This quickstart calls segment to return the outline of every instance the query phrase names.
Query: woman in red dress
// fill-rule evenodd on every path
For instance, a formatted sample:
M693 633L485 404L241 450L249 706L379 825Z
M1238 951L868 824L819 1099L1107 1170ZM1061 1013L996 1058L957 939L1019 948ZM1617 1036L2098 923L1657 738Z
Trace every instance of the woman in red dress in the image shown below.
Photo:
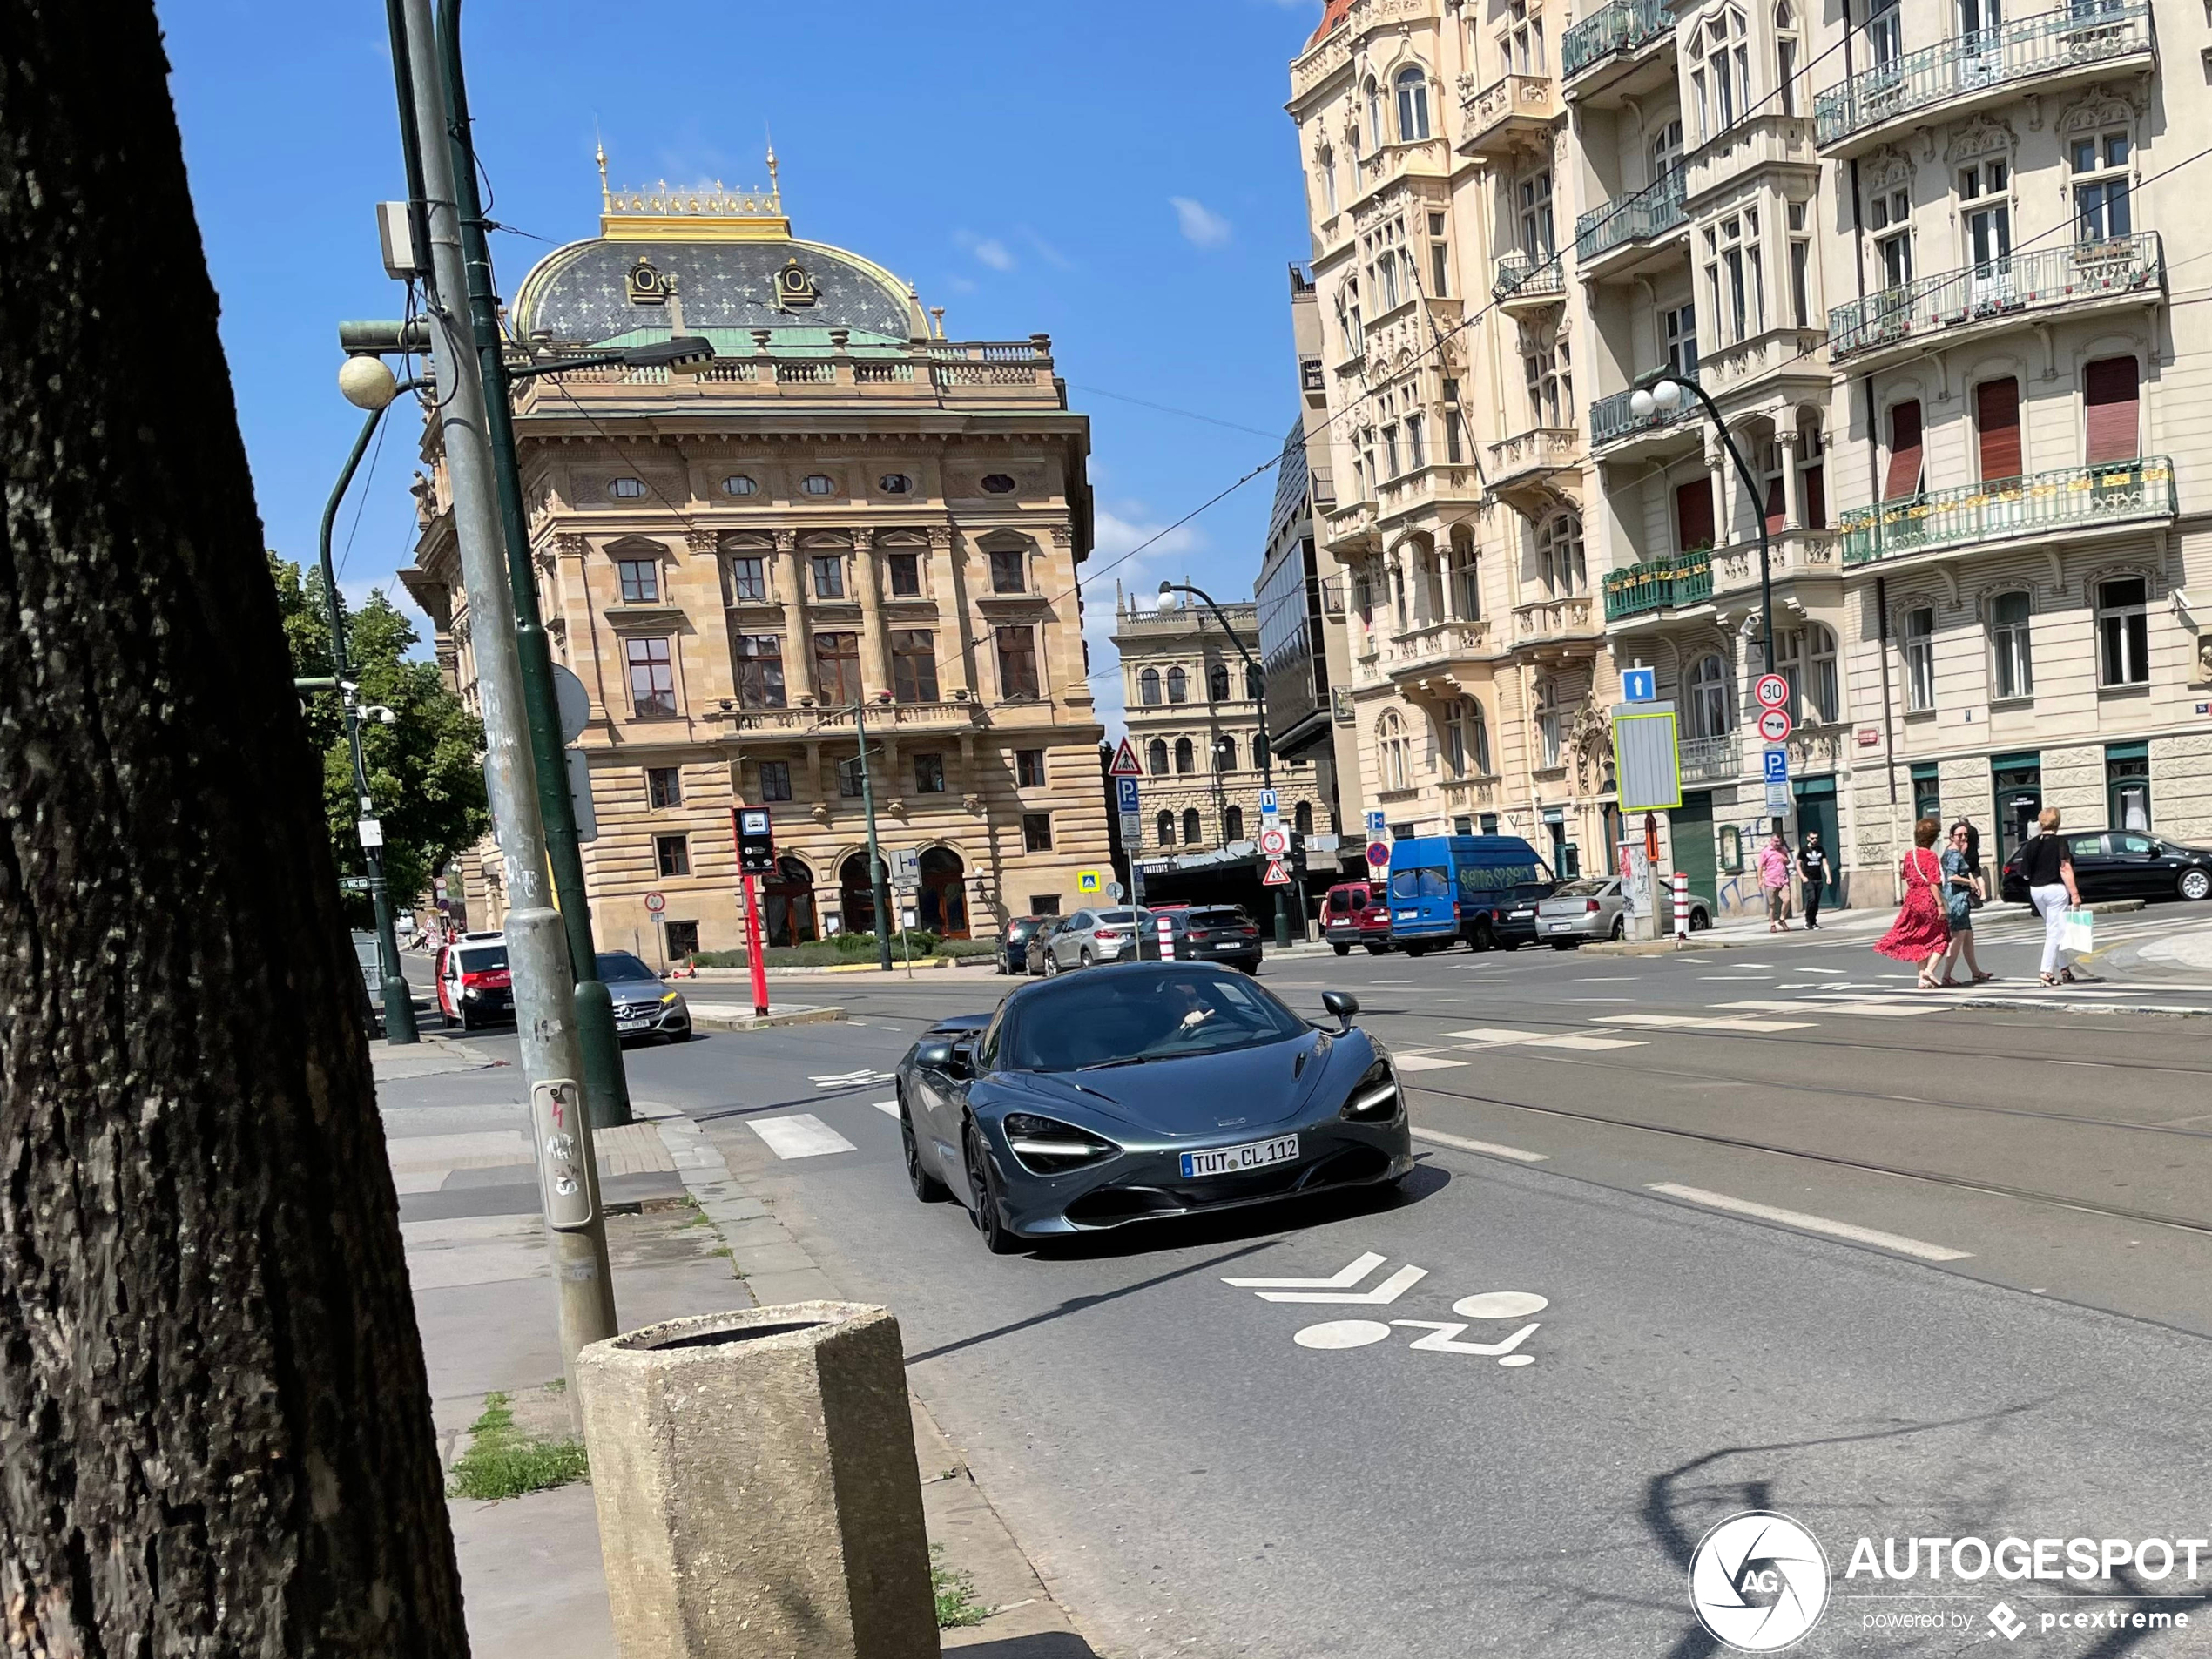
M1948 945L1949 929L1941 894L1943 880L1939 860L1931 848L1940 829L1936 819L1922 818L1914 825L1915 846L1900 865L1905 894L1897 921L1873 948L1892 959L1919 965L1919 987L1925 990L1938 988L1931 969Z

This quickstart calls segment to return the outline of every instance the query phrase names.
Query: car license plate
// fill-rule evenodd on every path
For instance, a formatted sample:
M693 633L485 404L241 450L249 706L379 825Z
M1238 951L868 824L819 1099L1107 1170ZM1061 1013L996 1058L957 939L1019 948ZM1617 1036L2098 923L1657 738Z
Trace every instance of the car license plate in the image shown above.
M1181 1173L1186 1178L1234 1173L1263 1168L1298 1158L1298 1136L1295 1135L1236 1146L1180 1154Z
M1547 932L1563 933L1575 930L1580 923L1571 920L1549 920L1542 924Z
M1528 919L1534 916L1534 911L1527 909L1511 912L1509 919L1516 920Z
M649 1016L623 1020L617 1022L618 1031L624 1032L635 1031L646 1028L652 1022Z

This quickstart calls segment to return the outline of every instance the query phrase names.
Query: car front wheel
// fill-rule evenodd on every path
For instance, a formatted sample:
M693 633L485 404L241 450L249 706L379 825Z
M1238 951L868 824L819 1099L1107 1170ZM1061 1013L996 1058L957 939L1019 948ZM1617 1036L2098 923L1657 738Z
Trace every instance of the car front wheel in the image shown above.
M1711 925L1709 915L1702 909L1693 908L1689 919L1689 932L1696 933L1709 930Z
M911 1189L918 1201L926 1204L941 1203L950 1196L949 1189L943 1182L929 1173L923 1163L907 1106L902 1091L899 1100L900 1133L904 1162Z
M1043 958L1043 975L1049 978L1055 976L1061 972L1061 965L1056 955L1048 953Z
M2177 891L2184 900L2201 901L2212 895L2212 873L2201 869L2191 869L2181 875Z
M1001 1208L997 1180L979 1131L971 1119L966 1136L966 1157L971 1191L977 1205L973 1217L987 1249L995 1255L1011 1254L1022 1248L1021 1240L1006 1227Z
M1333 942L1332 947L1335 954L1339 957L1347 956L1351 948L1348 942Z

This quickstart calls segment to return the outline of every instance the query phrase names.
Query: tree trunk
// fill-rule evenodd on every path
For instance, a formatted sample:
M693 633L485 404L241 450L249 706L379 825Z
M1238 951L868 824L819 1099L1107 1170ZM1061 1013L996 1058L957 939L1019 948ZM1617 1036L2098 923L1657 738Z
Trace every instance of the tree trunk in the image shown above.
M145 0L0 0L0 1652L76 1659L200 1656L459 1656L467 1648L401 1241L310 751L293 692L151 4Z

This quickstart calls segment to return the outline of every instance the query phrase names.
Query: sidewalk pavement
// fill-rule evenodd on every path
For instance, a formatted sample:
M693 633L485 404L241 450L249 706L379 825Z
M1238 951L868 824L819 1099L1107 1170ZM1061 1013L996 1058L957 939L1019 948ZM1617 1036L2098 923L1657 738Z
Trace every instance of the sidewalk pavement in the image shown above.
M372 1049L442 1460L450 1469L491 1392L509 1395L518 1425L552 1439L569 1433L557 1335L557 1304L547 1258L519 1073L464 1043L428 1034L418 1047ZM730 1171L697 1123L669 1106L637 1103L640 1122L595 1136L620 1328L630 1329L688 1315L818 1298L840 1298L839 1290ZM582 1484L490 1503L453 1498L449 1507L475 1659L615 1659L592 1492ZM945 1564L972 1577L978 1599L1001 1610L978 1626L942 1633L947 1649L977 1648L995 1659L1094 1659L926 1409L912 1401L927 1526Z
M2161 970L2196 973L2212 972L2212 926L2144 942L2131 953L2132 960L2128 965L2145 965Z

